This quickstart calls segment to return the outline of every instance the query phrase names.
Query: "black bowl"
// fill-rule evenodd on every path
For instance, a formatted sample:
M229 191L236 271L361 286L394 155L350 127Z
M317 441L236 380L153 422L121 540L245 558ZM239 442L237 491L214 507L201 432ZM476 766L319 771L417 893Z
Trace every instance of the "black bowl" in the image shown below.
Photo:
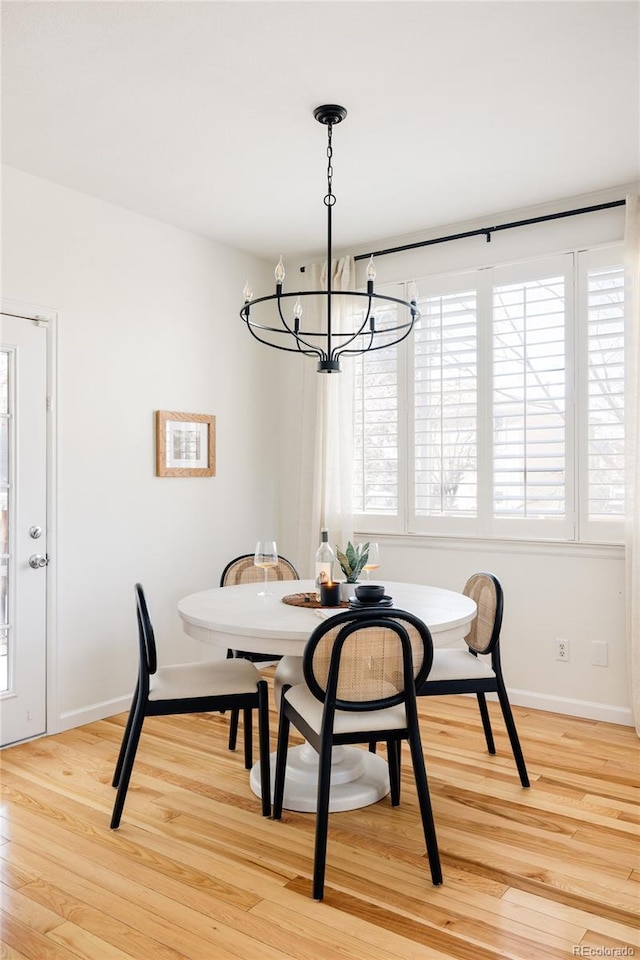
M373 584L362 584L355 587L355 597L362 603L376 603L381 601L385 594L385 588L383 585Z

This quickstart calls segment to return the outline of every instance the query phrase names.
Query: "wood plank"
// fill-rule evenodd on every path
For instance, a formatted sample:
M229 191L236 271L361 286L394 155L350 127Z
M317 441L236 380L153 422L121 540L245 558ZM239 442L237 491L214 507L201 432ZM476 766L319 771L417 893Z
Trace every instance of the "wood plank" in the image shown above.
M568 921L579 927L589 928L605 937L631 942L638 937L638 931L627 925L580 909L564 903L547 899L544 895L533 894L527 891L510 888L505 895L504 900L533 910L543 917L545 924L554 919ZM580 943L579 938L575 942Z

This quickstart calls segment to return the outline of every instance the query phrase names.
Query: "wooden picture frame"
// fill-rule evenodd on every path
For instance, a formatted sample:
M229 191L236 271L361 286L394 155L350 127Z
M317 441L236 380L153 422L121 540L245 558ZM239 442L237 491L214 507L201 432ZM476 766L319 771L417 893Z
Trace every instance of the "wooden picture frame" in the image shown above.
M156 415L156 477L204 477L215 476L215 417L210 415L157 410Z

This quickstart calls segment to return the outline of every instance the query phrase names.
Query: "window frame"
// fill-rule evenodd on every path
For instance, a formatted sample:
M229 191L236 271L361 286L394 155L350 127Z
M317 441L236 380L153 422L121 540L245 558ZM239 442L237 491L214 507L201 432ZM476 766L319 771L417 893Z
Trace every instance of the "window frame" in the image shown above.
M463 540L502 540L535 542L618 545L624 541L624 521L589 521L586 515L586 438L588 409L586 405L586 335L581 336L580 319L586 317L587 269L597 264L621 266L623 262L623 243L616 241L565 250L556 254L534 256L467 269L453 270L415 279L422 299L432 290L464 289L465 278L477 278L477 333L477 412L478 518L434 517L416 517L414 508L415 476L414 438L415 434L415 400L413 372L413 335L398 347L398 516L354 513L354 528L363 534L378 533L399 536L421 536ZM558 519L493 518L493 373L492 368L493 288L512 276L522 281L528 276L539 276L555 264L558 275L558 265L566 264L565 303L565 458L566 516ZM403 285L405 296L411 281L410 277ZM398 290L398 283L388 284Z

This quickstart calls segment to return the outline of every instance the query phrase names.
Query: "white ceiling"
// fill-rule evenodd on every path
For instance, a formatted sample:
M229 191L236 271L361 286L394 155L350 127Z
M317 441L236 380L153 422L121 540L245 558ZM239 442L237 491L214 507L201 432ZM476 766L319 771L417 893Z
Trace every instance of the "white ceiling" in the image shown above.
M312 253L324 249L327 131L312 118L313 107L328 101L345 105L350 115L334 132L334 243L342 248L628 183L639 177L639 3L634 2L432 0L252 2L162 2L2 2L3 159L6 164L180 227L271 258L281 252Z

